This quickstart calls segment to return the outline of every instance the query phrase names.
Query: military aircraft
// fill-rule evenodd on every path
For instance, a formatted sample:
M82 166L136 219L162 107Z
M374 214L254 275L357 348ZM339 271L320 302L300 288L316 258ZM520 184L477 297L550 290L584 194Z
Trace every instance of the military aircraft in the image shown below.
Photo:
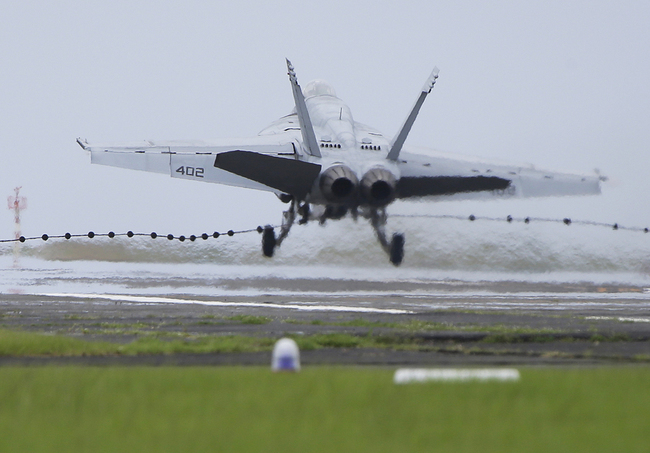
M166 174L176 178L224 184L274 192L289 207L285 212L278 236L272 226L266 226L261 233L263 254L270 257L287 236L298 216L300 225L314 219L323 223L329 219L339 219L349 214L355 219L361 217L369 220L381 245L394 265L400 265L404 255L404 234L395 232L391 237L386 233L387 207L396 200L423 198L434 200L451 199L556 196L598 194L602 178L537 170L533 166L492 164L478 160L404 145L424 101L435 85L439 71L435 68L424 84L413 107L394 137L389 139L377 130L355 121L348 106L336 96L334 89L322 80L311 81L302 91L291 62L286 60L295 106L291 113L279 119L252 138L214 141L149 141L119 144L89 144L87 140L76 139L80 146L91 153L91 163Z

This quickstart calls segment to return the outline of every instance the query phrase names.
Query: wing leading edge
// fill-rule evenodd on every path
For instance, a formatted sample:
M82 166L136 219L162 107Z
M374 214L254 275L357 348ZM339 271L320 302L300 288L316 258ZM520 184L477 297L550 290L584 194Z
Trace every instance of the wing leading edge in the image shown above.
M585 195L600 195L600 182L602 178L598 176L579 175L536 169L531 165L492 164L478 160L422 149L418 149L422 152L403 152L398 163L401 173L401 177L398 184L397 198L403 198L438 196L452 197L452 199L473 199L488 196L529 198L538 197Z
M320 171L320 165L312 164L295 160L295 149L292 143L280 143L266 137L254 137L233 145L217 142L212 143L198 142L144 142L121 144L91 144L80 139L76 140L80 146L91 154L91 163L169 175L174 178L216 183L267 191L290 193L301 198L310 190L313 181ZM285 183L284 178L289 176L289 181Z

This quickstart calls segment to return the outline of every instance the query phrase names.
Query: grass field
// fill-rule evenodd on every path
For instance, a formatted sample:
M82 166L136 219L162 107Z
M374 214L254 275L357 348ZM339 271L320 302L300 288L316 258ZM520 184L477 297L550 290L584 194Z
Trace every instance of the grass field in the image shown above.
M135 339L129 342L91 341L85 338L73 337L57 334L47 334L0 328L0 357L59 356L126 356L141 355L196 354L271 351L277 339L272 337L244 335L194 335L186 333L137 335ZM382 334L375 334L371 331L364 334L334 333L318 333L307 335L287 335L296 341L300 349L306 351L324 348L383 348L395 350L426 351L458 351L458 345L446 343L431 344L419 336L402 332ZM504 330L502 326L496 326L480 341L484 344L495 343L514 344L524 341L543 343L554 339L544 330L517 329L511 328ZM594 334L590 341L594 342L617 341L627 341L625 335L610 334L607 336ZM627 359L634 362L649 362L650 358L645 354L640 354ZM480 354L485 352L482 348L476 346L464 352ZM557 356L569 356L558 351ZM528 334L526 339L518 334Z
M191 368L151 367L10 367L0 368L0 452L114 451L163 452L219 451L350 452L446 451L463 452L580 452L608 451L650 452L650 368L645 366L609 368L521 368L521 381L514 383L440 383L396 385L391 381L395 369L344 367L308 367L298 374L272 374L268 368L252 367Z

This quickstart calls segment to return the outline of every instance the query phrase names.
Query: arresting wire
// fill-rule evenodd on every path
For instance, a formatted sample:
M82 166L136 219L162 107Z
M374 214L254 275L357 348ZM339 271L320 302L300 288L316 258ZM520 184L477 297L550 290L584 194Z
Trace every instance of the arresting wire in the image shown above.
M264 229L260 226L252 229L238 230L232 230L222 233L216 231L210 234L204 233L197 235L191 235L187 236L183 235L176 236L172 234L160 235L156 232L146 233L128 231L124 233L116 233L112 231L105 233L96 233L92 231L85 234L75 234L67 233L60 235L52 235L44 234L40 236L27 237L23 236L11 239L0 239L0 243L5 243L18 242L23 243L27 241L39 240L46 241L53 239L64 239L69 240L73 238L93 238L106 237L110 238L121 237L151 237L152 239L163 238L170 240L177 240L181 242L188 241L193 242L199 239L206 240L212 238L216 239L222 236L227 236L231 237L235 235L256 232L261 233Z
M466 220L473 221L479 221L508 222L506 223L521 222L527 224L539 222L552 223L562 223L568 226L572 225L583 225L609 228L613 230L621 230L634 231L646 233L650 232L649 227L636 227L624 226L618 223L609 223L586 220L573 220L567 217L560 219L556 218L528 217L514 217L509 215L505 217L499 217L479 216L471 215L467 216L455 215L447 215L443 214L439 215L425 214L392 214L391 217L402 218L421 218L444 219Z
M121 237L149 237L153 239L162 238L173 240L194 242L198 240L216 239L222 236L231 236L255 232L261 233L265 230L261 225L255 228L240 230L229 230L222 233L216 231L210 234L204 232L198 235L175 235L171 234L161 235L155 232L147 233L128 231L124 233L116 233L112 231L105 233L96 233L92 231L85 234L75 234L67 233L59 235L45 235L29 237L21 236L17 238L7 239L0 239L0 243L24 242L38 240L47 241L51 239L94 238L106 237L110 238ZM502 217L479 216L471 215L467 216L442 214L391 214L390 218L417 218L440 219L450 219L468 221L482 221L516 223L561 223L567 225L582 225L608 228L614 230L623 230L649 233L650 229L646 227L625 226L618 223L609 223L586 220L574 220L567 218L517 217L510 216ZM270 226L275 229L280 225Z

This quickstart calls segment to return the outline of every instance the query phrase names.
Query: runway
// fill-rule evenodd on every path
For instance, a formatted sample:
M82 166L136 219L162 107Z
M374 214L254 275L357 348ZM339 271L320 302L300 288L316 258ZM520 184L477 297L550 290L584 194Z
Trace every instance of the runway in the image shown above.
M304 364L412 365L545 364L561 365L628 363L650 362L650 290L643 278L616 282L519 280L444 279L406 270L392 277L381 272L360 277L352 272L344 275L311 270L312 276L298 270L276 269L272 272L256 269L231 269L209 274L205 268L139 265L139 271L123 264L67 265L68 269L10 269L0 272L0 322L4 328L68 335L93 341L100 340L125 343L152 332L183 332L189 336L224 335L266 336L273 338L337 333L356 336L381 335L403 346L379 348L323 348L302 352ZM156 356L64 358L0 358L0 364L51 363L182 365L268 364L270 353L160 355ZM264 321L256 324L236 321L241 316L257 317Z

